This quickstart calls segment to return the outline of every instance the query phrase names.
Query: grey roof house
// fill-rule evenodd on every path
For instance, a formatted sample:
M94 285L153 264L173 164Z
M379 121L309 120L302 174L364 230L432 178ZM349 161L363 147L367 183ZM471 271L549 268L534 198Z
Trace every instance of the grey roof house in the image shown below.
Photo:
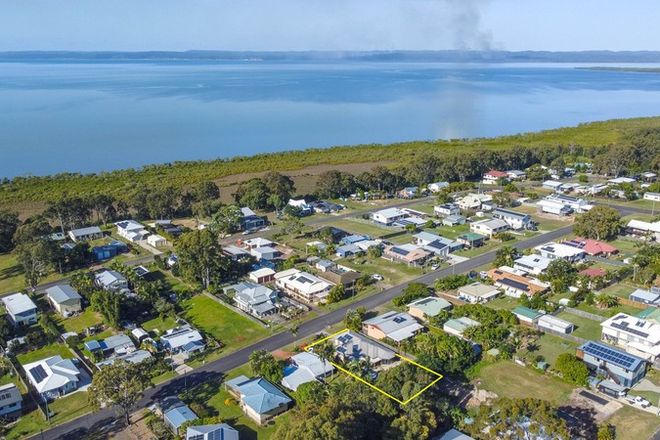
M251 282L242 282L228 287L224 289L225 293L233 291L234 295L233 299L237 307L242 310L253 315L260 317L266 316L276 312L275 300L277 299L277 292L265 286Z
M82 311L82 303L81 305L82 298L78 292L69 285L58 285L46 289L46 295L49 301L58 313L65 317L71 316L71 315Z

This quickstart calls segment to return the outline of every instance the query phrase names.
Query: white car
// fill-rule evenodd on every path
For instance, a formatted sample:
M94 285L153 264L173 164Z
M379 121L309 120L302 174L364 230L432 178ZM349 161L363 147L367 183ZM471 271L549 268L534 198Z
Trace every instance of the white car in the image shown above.
M633 404L638 405L644 408L648 408L651 404L648 400L640 396L631 396L629 399Z
M373 273L372 278L377 281L381 281L385 279L384 278L382 275L378 274L374 274Z

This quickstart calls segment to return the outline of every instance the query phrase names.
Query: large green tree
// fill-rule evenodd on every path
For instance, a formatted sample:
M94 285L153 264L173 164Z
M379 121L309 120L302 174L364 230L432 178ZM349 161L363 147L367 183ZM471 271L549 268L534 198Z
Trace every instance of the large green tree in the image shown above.
M120 415L124 417L126 424L130 424L130 412L135 408L137 403L142 396L144 391L151 383L143 364L134 364L121 360L115 362L111 365L105 366L95 373L88 391L90 402L97 409L103 406L111 406L115 407Z
M213 215L211 224L209 226L211 230L219 234L227 234L235 232L239 230L242 216L242 213L239 207L235 205L227 205L222 207Z
M205 289L221 282L225 279L229 269L229 260L223 253L216 234L207 228L207 229L188 232L181 235L175 245L175 251L178 258L178 264L179 272L187 281L200 284Z
M274 358L272 354L264 350L256 350L249 357L249 364L253 374L263 377L274 383L280 383L283 377L283 365Z
M493 264L494 267L507 266L513 267L515 257L517 256L517 250L513 246L505 245L500 248L496 251L496 255Z
M576 219L573 229L575 234L584 237L599 240L608 240L616 238L619 232L621 225L621 217L618 211L611 207L599 205L595 207L583 214L579 215Z
M17 213L2 209L4 210L0 210L0 253L8 252L13 249L14 244L13 237L20 224L20 221Z
M554 369L560 373L565 381L581 386L586 386L589 376L589 372L584 362L583 362L572 353L563 353L558 356L554 366Z

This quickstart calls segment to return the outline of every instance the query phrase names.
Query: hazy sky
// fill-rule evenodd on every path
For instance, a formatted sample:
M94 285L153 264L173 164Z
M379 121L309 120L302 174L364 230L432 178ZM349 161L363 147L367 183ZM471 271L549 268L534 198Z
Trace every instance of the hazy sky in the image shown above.
M177 50L200 49L237 50L344 50L438 49L573 50L601 49L620 50L660 50L660 8L655 0L397 0L0 0L0 50Z

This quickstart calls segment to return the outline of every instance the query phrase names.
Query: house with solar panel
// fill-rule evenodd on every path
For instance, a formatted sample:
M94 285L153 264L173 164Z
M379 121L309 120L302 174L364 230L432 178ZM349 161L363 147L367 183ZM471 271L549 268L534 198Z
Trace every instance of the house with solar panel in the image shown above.
M203 351L206 347L206 346L203 336L195 329L188 325L186 325L169 330L163 335L161 336L159 341L163 348L171 354L175 354L184 353L188 355Z
M411 338L422 331L425 328L414 319L410 314L403 312L390 311L370 319L363 322L362 327L363 332L369 336L378 340L387 338L397 343Z
M230 394L237 399L242 410L247 416L259 425L263 425L278 415L286 411L291 407L293 400L266 379L259 377L251 379L242 375L225 382L225 387Z
M264 317L276 313L277 309L275 303L278 296L277 292L265 286L250 282L242 282L222 289L227 294L233 293L233 299L236 306L241 310L258 317Z
M404 244L400 245L391 245L384 248L382 257L391 261L401 262L413 267L423 266L426 261L432 256L432 253L415 244Z
M601 337L603 341L619 346L628 352L636 356L643 358L652 363L656 361L660 356L660 326L654 322L628 315L624 313L620 313L612 317L601 323L602 332Z
M145 240L149 234L145 226L139 223L134 220L125 220L114 223L117 228L118 235L127 240L134 243L140 241Z
M81 372L71 359L64 359L59 355L58 355L27 364L22 366L26 374L28 381L44 399L52 400L61 396L71 393L77 389L81 380Z
M368 361L372 367L376 369L380 367L395 364L398 360L396 353L391 349L373 340L362 334L348 330L336 335L333 339L333 344L335 348L335 353L338 359L345 363L356 361Z
M239 440L239 432L229 425L225 423L219 424L191 426L187 428L185 439L188 440Z
M299 300L310 303L324 303L333 285L332 284L313 275L296 269L289 269L275 274L276 285L287 295Z
M64 317L68 317L74 314L82 311L82 298L78 292L69 285L58 285L46 289L46 296L53 307L58 313Z
M463 247L463 244L429 232L423 231L414 235L413 236L413 244L420 246L427 251L432 253L437 256L445 257L451 252L459 250Z
M409 217L409 213L401 209L393 207L395 208L388 208L372 213L372 220L377 223L388 226L392 225L397 222L408 217Z
M511 229L516 230L531 229L534 227L534 223L530 215L523 213L507 209L501 208L495 208L492 212L493 218L499 219L505 221Z
M7 315L14 326L28 326L37 323L37 317L38 311L37 307L29 297L29 296L23 293L15 293L4 297L1 300L7 312Z
M584 361L587 366L592 373L597 376L604 376L621 387L630 388L645 376L646 372L647 362L641 358L604 343L593 341L588 341L576 349L576 353L577 357Z

